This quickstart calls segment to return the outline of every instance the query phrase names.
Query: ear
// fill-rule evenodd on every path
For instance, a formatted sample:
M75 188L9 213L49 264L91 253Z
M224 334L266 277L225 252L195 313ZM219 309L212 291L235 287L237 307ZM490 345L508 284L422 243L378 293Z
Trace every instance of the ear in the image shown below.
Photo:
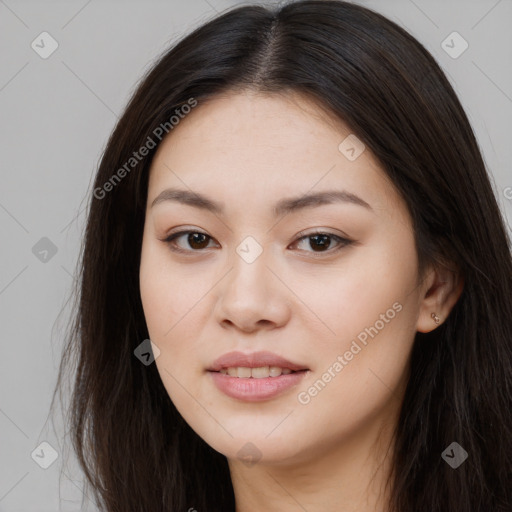
M417 331L424 333L430 332L443 323L446 319L462 293L464 282L463 277L458 269L449 268L446 266L438 266L430 270L427 274L423 288L419 314L417 322ZM433 313L440 319L438 324L432 316Z

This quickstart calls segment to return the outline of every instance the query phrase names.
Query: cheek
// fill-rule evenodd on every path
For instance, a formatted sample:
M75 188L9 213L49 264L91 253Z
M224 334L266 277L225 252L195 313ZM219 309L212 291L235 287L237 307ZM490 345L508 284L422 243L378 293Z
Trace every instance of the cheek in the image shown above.
M384 331L395 334L399 332L398 325L409 324L411 319L415 314L417 279L416 253L412 239L403 234L388 240L386 236L359 247L355 247L341 259L339 264L318 270L312 275L305 272L299 273L294 277L294 290L304 301L312 312L310 328L318 331L322 330L322 336L315 337L315 347L322 346L318 353L330 354L333 348L339 351L350 345L351 340L361 334L360 339L364 341L366 330L375 324L380 336ZM315 328L316 320L320 322Z
M400 403L402 387L406 381L409 355L414 339L417 304L412 295L406 296L407 280L391 281L382 276L379 280L372 281L366 273L361 281L352 283L337 294L342 298L340 304L330 306L333 313L329 320L337 334L335 342L319 336L315 338L315 372L297 390L296 422L304 421L310 432L323 432L321 443L326 449L342 439L362 431L376 418L392 415ZM360 287L361 283L366 283L368 288ZM310 434L304 433L306 439Z
M194 382L193 373L196 360L193 349L194 335L190 327L190 321L197 309L192 307L199 300L197 287L183 284L187 282L182 273L170 264L165 250L150 242L143 244L139 274L139 282L142 305L150 339L158 348L160 352L155 360L155 364L169 396L182 415L186 417L194 413L193 401L184 389L196 395L196 390L190 384Z
M345 260L343 266L332 272L333 278L320 280L325 284L323 288L312 288L310 279L302 281L303 288L299 293L308 298L308 304L329 328L328 334L315 336L315 372L301 390L305 392L303 403L315 400L318 414L322 415L321 409L335 403L341 404L336 410L343 416L348 408L362 416L380 407L382 401L389 397L389 390L398 387L406 373L408 359L416 331L415 326L418 313L418 299L416 254L413 241L407 232L393 238L383 237L372 246L361 247ZM328 332L325 327L314 327L317 332Z
M201 327L207 320L207 295L211 287L211 279L196 269L174 263L172 263L166 247L150 241L145 245L143 244L139 274L141 300L150 339L159 348L160 353L155 362L165 387L176 405L181 400L190 401L190 396L185 394L180 400L182 392L179 383L183 383L191 392L194 385L203 370L198 355L202 353L199 344Z
M170 255L161 242L152 240L143 243L139 273L139 282L142 305L149 333L153 340L159 345L172 338L175 331L180 328L180 323L198 300L201 292L197 279L193 275L187 276L187 271L170 264Z
M158 342L162 340L166 333L172 326L172 321L178 312L173 310L175 306L173 298L174 294L168 292L173 285L167 281L165 273L152 254L149 249L142 255L140 270L140 286L141 300L148 329L151 339L160 346Z

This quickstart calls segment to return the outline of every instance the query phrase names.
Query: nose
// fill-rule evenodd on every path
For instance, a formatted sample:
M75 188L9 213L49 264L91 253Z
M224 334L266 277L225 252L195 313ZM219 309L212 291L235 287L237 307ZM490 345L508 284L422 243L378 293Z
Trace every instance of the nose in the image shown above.
M283 278L267 256L266 251L261 254L255 261L248 263L236 253L232 259L232 268L219 285L218 298L215 308L215 318L223 328L233 328L248 333L263 329L273 329L285 325L290 318L292 293L285 283Z

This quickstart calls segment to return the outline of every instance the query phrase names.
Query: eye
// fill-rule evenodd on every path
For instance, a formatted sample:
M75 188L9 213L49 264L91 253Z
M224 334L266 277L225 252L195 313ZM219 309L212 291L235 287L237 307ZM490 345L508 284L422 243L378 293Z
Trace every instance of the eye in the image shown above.
M311 252L322 253L328 252L330 253L335 252L353 243L353 240L328 232L318 230L305 235L303 231L298 235L303 235L293 244L298 244L309 239L309 247L315 250ZM335 249L330 248L332 239L336 241L338 245Z
M190 230L185 230L169 235L164 241L168 243L171 250L182 253L191 252L198 252L202 249L207 249L208 241L213 239L210 236L202 232ZM185 249L181 248L177 246L175 240L176 240L186 235L188 235L186 240L189 245L193 250Z

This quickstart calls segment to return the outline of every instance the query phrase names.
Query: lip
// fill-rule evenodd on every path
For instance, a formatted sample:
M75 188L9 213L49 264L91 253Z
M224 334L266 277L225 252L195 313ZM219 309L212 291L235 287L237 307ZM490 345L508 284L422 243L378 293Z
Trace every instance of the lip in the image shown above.
M307 373L309 369L270 352L258 352L247 354L240 352L230 352L217 359L207 370L217 388L229 397L248 402L257 402L271 399L299 384ZM256 368L264 366L276 366L289 369L295 372L277 377L257 378L242 378L234 377L220 373L221 369L232 367L243 367Z

